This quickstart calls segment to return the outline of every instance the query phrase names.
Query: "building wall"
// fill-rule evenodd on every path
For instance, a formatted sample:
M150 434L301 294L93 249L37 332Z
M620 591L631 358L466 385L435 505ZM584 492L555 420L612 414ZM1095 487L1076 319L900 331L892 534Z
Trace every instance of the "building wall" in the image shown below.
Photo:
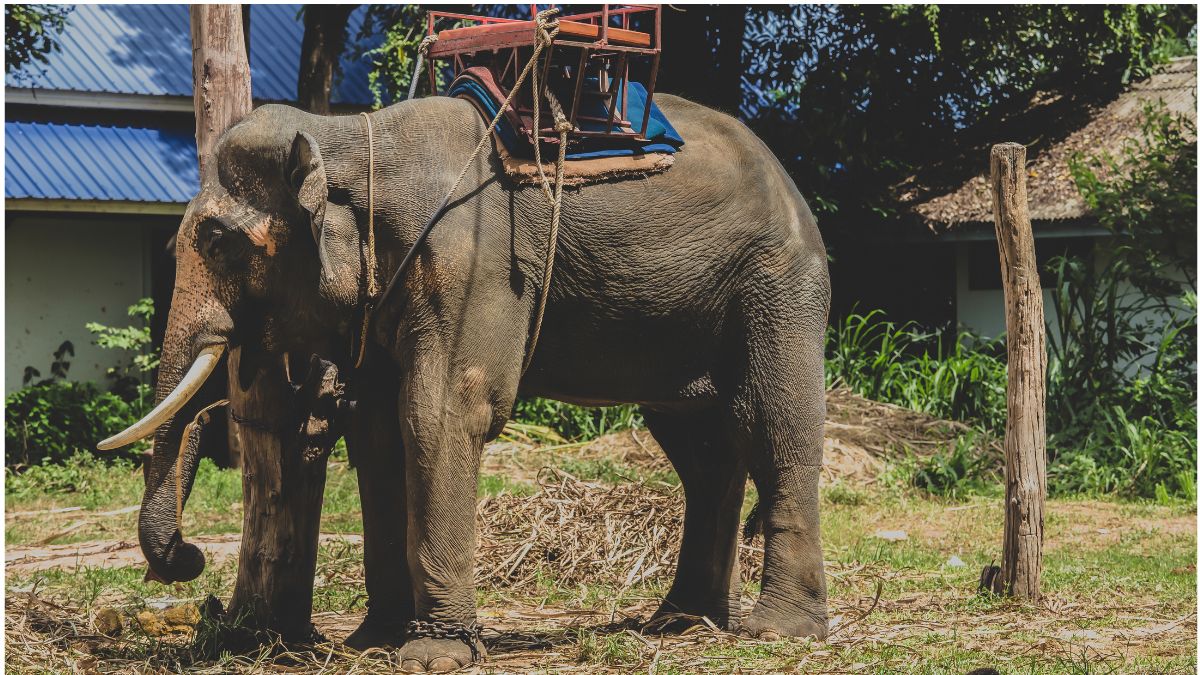
M63 214L27 214L6 212L5 241L5 394L21 388L25 366L34 366L47 378L53 353L64 340L72 341L75 351L68 374L70 379L103 382L107 368L129 357L125 354L96 347L84 324L93 321L112 326L131 325L125 309L140 298L151 295L151 278L148 240L149 224L118 215L104 217Z
M999 258L997 244L993 242L961 242L956 245L956 306L958 327L975 335L986 338L996 338L1006 333L1006 322L1003 289L999 283L972 283L973 277L990 276L991 270L987 270L988 274L980 274L981 270L973 269L981 265L991 266L993 262L989 256L972 255L971 247L982 245L991 247L994 258L995 274L999 276ZM1046 287L1054 282L1043 275L1043 305L1049 329L1055 331L1057 315L1053 304L1052 289Z

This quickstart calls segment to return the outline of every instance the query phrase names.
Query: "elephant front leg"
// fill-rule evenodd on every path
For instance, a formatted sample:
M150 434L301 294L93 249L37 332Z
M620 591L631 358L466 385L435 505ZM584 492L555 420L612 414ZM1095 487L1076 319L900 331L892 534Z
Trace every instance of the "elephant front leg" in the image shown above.
M403 417L408 515L408 563L413 585L415 620L410 623L400 657L404 671L448 672L480 660L486 653L478 637L474 575L476 491L479 461L484 441L494 424L492 397L484 394L482 369L468 367L465 373L447 376L448 369L443 364L431 369L416 368L403 408ZM437 374L431 378L421 376L431 371Z
M398 414L399 399L398 376L383 359L377 359L373 367L359 375L354 394L357 404L347 439L349 455L357 470L362 508L364 543L364 568L368 612L362 623L344 642L349 647L360 650L372 647L398 646L402 644L405 628L414 615L412 583L407 564L407 506L405 496L404 458Z

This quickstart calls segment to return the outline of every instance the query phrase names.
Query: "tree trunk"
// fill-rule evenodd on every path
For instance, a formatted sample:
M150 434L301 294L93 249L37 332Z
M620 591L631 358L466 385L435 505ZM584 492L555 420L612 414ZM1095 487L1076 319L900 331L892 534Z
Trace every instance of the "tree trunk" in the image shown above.
M1045 385L1046 355L1043 300L1028 209L1024 145L1004 142L993 147L991 153L992 194L1006 309L1008 366L1006 431L1005 435L1006 477L1005 521L1002 566L993 586L994 591L1028 599L1040 598L1046 480Z
M222 133L251 111L252 107L250 73L243 30L241 9L239 5L190 5L191 35L193 51L193 76L197 150L202 184L213 178L215 173L210 160L217 141Z
M193 53L193 81L197 153L202 185L216 177L211 158L220 135L252 110L251 82L247 51L247 38L244 29L248 22L248 15L240 5L197 5L189 7L191 37ZM234 426L226 413L224 441L227 445L227 462L232 467L240 466L242 450L238 444ZM217 433L209 433L206 440L220 442ZM236 375L230 372L231 381Z
M247 618L247 626L276 632L289 639L305 639L311 635L311 608L319 522L325 478L325 459L304 460L299 449L290 447L283 439L291 437L284 428L295 396L280 369L272 366L257 373L247 390L241 387L239 373L242 349L232 349L228 356L229 440L231 461L239 459L243 470L243 501L244 525L237 580L229 607L230 614ZM247 18L239 5L194 5L190 6L197 150L202 184L217 178L213 152L220 136L252 110L251 84L243 22ZM259 421L255 427L236 423L234 417Z
M233 425L242 447L248 449L243 458L243 531L236 582L228 613L247 621L244 625L276 631L285 641L308 641L314 633L311 618L317 547L326 473L326 455L309 456L298 447L282 412L290 409L296 398L279 368L269 367L259 371L247 389L243 390L237 377L230 377L230 407L243 422ZM240 349L230 354L230 373L236 373L240 363Z
M304 32L301 48L297 92L298 103L301 108L316 114L326 115L330 114L330 98L333 75L345 42L347 22L356 5L310 5L303 7Z

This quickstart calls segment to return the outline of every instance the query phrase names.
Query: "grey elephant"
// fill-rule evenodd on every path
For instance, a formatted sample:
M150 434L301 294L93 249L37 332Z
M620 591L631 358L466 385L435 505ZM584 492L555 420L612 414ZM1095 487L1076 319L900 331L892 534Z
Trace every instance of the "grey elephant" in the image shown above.
M519 393L589 405L636 403L681 478L687 506L676 576L657 616L692 615L759 638L826 635L826 593L819 533L818 490L824 421L823 344L830 295L825 249L809 207L771 152L740 121L680 98L664 95L655 99L688 144L665 173L566 190L555 266L536 352L522 375L539 298L551 211L541 189L510 184L494 156L482 155L385 303L373 312L365 340L359 335L367 286L388 281L487 127L466 101L441 96L404 102L374 113L374 234L368 232L368 139L362 117L319 117L284 106L262 106L224 134L217 148L218 178L204 185L183 216L177 237L177 277L158 377L158 408L108 445L156 433L139 524L140 543L154 575L166 581L195 579L205 564L201 551L183 540L176 521L175 464L181 450L185 496L198 463L194 438L180 446L182 427L218 395L201 386L229 346L243 347L242 369L286 353L322 354L348 375L358 405L346 437L358 470L363 509L368 614L348 644L397 646L406 669L449 670L479 658L473 567L477 470L483 444L500 433ZM758 488L766 551L761 595L747 617L739 616L736 541L747 473ZM365 365L355 369L353 354L360 339L366 344Z

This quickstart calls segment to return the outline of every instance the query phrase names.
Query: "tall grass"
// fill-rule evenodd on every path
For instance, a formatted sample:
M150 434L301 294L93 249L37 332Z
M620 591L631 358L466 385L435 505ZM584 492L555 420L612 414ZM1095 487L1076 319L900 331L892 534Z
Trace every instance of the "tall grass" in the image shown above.
M1002 429L1005 417L1005 369L1003 341L982 340L963 331L946 347L943 333L922 331L914 322L900 325L887 320L882 311L874 310L864 314L850 314L829 329L826 345L826 386L844 386L869 399L891 403L944 418L972 422L988 430Z

